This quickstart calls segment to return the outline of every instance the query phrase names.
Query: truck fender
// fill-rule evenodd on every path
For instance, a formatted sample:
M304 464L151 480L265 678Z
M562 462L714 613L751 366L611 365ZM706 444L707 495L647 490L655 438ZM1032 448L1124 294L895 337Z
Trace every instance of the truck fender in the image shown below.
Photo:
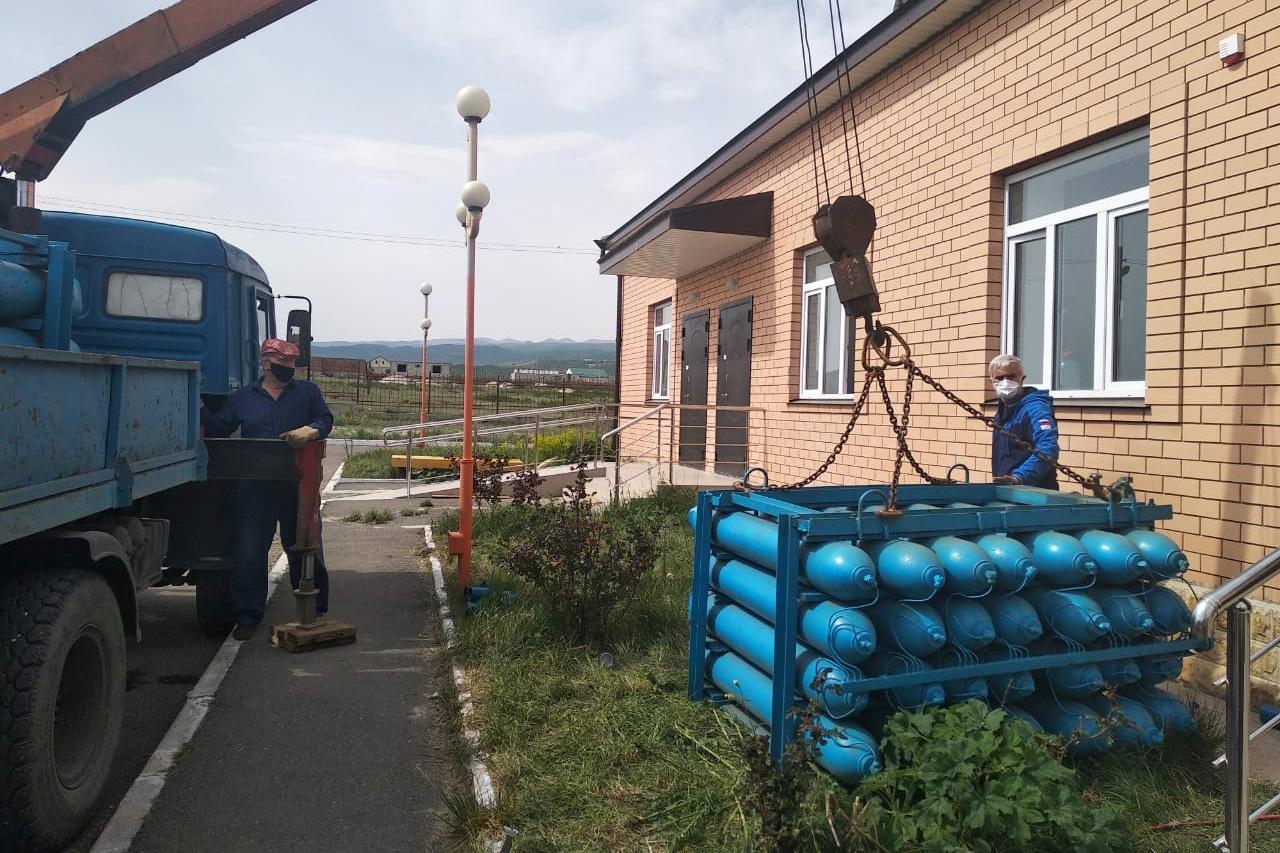
M109 533L100 531L71 529L48 533L48 538L62 541L81 558L83 567L97 571L108 583L117 601L126 633L133 631L136 641L141 639L140 624L134 580L130 567L130 557L123 543Z

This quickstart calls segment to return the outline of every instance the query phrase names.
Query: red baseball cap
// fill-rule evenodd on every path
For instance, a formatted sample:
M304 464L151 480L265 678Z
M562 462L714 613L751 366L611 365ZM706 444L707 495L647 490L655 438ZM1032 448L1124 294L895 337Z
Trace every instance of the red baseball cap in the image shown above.
M276 363L291 364L300 356L300 350L296 345L288 341L273 338L269 338L262 343L261 352L262 357L267 358Z

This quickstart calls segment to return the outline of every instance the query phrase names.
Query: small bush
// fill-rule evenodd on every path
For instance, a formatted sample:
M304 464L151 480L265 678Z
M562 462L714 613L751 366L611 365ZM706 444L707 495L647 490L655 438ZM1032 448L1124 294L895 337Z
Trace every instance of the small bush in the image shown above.
M1075 771L1057 762L1047 747L1052 739L1035 733L1024 723L974 700L963 704L911 713L901 712L888 721L882 743L886 769L864 781L857 792L866 805L850 816L854 836L885 850L960 851L995 853L1002 851L1110 851L1124 847L1121 819L1109 809L1090 805L1082 796Z
M633 600L644 576L655 564L658 525L654 519L643 514L603 513L592 510L586 491L585 463L579 465L571 499L562 502L523 507L526 524L506 552L494 555L500 566L530 582L541 594L549 611L562 623L573 642L594 644L606 639L613 614Z
M344 516L341 520L345 522L362 523L366 524L379 525L389 523L394 517L391 512L384 510L371 510L363 512L354 512Z

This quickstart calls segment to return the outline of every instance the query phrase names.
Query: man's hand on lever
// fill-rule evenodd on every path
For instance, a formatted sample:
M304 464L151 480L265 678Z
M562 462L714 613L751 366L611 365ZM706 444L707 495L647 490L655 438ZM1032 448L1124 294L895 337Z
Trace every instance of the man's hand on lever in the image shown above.
M308 442L316 440L320 437L319 429L309 426L304 426L281 434L279 437L287 442L290 448L297 450L305 446Z

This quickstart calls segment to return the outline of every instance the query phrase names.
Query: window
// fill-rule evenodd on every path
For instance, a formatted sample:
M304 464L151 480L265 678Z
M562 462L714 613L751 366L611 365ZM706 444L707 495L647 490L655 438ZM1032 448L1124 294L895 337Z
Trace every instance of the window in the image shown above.
M1145 390L1148 180L1148 138L1146 130L1128 134L1057 161L1010 177L1006 189L1004 347L1024 359L1028 384L1051 389L1056 397L1141 397Z
M855 341L855 328L852 318L847 317L837 294L831 272L831 258L825 250L815 250L804 257L804 280L802 288L802 309L800 383L800 396L804 398L841 398L851 396L853 380L849 354Z
M113 272L108 276L105 312L111 316L194 322L202 320L204 311L204 284L200 278L134 272Z
M256 301L257 335L260 349L262 344L270 335L272 314L270 296L263 294L258 294Z
M672 318L673 310L671 301L658 304L653 309L653 333L652 378L651 387L652 397L658 399L667 399L669 395L669 386Z

